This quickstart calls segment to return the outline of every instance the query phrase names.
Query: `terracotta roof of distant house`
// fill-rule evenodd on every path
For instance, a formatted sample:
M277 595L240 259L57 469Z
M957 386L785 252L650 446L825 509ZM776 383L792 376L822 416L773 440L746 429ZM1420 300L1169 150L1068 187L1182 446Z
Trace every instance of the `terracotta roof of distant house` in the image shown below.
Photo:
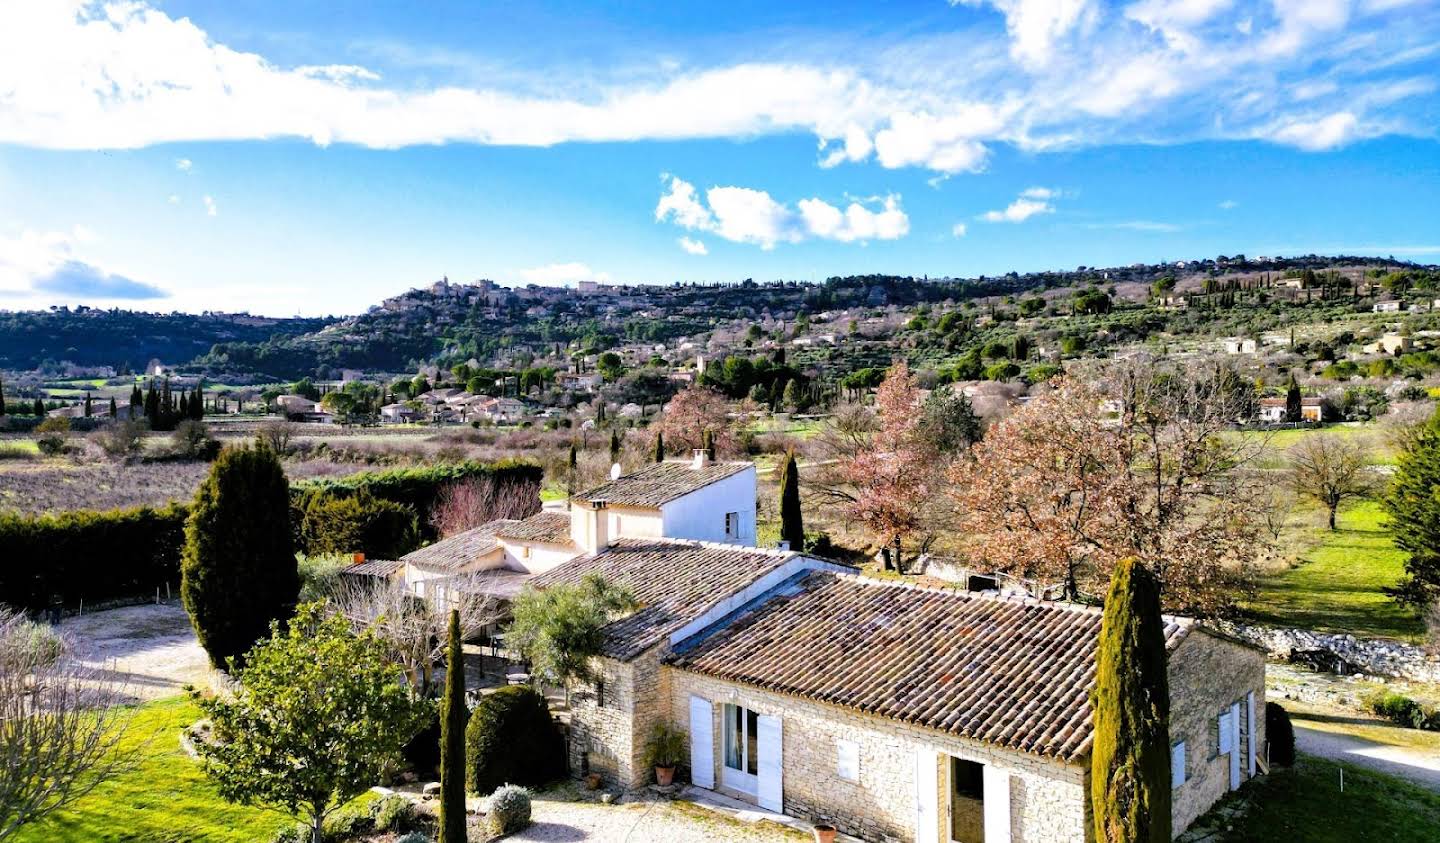
M512 521L504 523L494 533L499 538L522 541L531 541L558 544L571 544L570 527L571 522L569 513L552 511L541 511L520 521Z
M1073 761L1089 752L1094 738L1089 695L1093 686L1101 611L1027 599L992 598L821 572L777 590L713 627L711 634L683 643L669 662L682 669L821 702L834 704L1022 751ZM1167 646L1173 648L1195 624L1192 620L1166 617Z
M565 583L576 584L587 574L598 573L609 582L627 587L642 608L606 626L605 655L622 660L632 659L767 572L800 555L793 552L676 539L622 538L600 553L578 557L534 577L531 583L540 588Z
M577 496L583 500L603 500L611 504L645 507L658 507L753 466L747 462L710 463L697 468L688 460L653 463L637 471L611 481Z
M501 527L517 522L510 520L498 519L459 533L412 552L401 558L403 562L430 568L456 570L474 561L497 547L496 534Z
M404 567L405 563L399 560L369 560L361 563L350 565L342 569L340 573L344 575L384 577L388 577Z

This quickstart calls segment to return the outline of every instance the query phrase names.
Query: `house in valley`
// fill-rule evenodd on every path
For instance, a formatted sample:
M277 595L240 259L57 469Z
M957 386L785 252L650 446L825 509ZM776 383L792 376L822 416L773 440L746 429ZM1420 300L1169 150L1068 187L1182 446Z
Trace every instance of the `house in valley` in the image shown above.
M829 823L866 841L1088 841L1089 759L1094 737L1090 702L1101 616L1097 609L1024 598L982 596L861 577L843 566L802 553L660 538L624 538L557 566L532 580L541 588L597 573L630 589L641 608L609 624L594 686L572 691L570 754L574 771L595 772L624 787L640 787L650 779L645 757L647 735L662 721L688 733L687 775L693 784L769 810ZM1222 796L1256 773L1264 753L1264 653L1186 619L1166 618L1171 714L1173 817L1177 834Z
M1284 423L1287 419L1287 399L1282 396L1262 398L1259 403L1259 410L1258 417L1261 422L1272 424ZM1318 423L1323 422L1325 402L1324 398L1319 396L1304 396L1301 400L1301 421L1308 423Z

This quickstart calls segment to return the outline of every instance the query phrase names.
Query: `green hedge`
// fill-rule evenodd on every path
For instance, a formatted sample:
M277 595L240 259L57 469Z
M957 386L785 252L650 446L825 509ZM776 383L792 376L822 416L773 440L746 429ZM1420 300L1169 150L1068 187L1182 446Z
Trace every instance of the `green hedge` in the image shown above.
M83 600L91 604L123 597L153 595L156 589L178 584L180 557L188 506L172 505L161 509L143 508L105 512L78 511L35 517L0 513L0 603L36 609L48 606L56 595L71 607Z
M143 508L102 512L74 511L57 515L28 516L0 513L0 603L41 610L58 594L67 606L151 595L166 584L177 585L184 524L189 508L183 503L157 509ZM346 478L302 481L290 485L297 550L308 552L365 552L376 559L407 552L433 536L428 517L442 488L457 481L485 476L532 487L537 499L544 470L536 464L516 459L489 463L473 461L435 466L360 473Z

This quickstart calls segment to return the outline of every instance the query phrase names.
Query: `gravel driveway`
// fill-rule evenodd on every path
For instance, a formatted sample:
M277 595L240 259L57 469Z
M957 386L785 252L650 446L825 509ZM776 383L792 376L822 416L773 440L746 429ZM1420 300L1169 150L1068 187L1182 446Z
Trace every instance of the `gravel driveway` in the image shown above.
M1328 759L1343 761L1403 778L1440 793L1440 757L1418 750L1382 744L1358 737L1307 728L1297 723L1294 727L1297 750Z
M532 804L533 826L505 840L545 843L570 843L574 841L603 841L607 843L662 841L666 843L711 843L718 840L757 843L775 841L803 841L811 838L769 821L746 822L682 801L642 801L608 805L587 801L575 801L543 793L536 796Z
M184 608L177 602L141 605L92 612L63 620L60 629L74 640L81 660L93 668L104 671L125 684L127 694L136 700L148 700L178 694L184 684L191 683L201 686L208 684L211 673L206 655L198 643Z

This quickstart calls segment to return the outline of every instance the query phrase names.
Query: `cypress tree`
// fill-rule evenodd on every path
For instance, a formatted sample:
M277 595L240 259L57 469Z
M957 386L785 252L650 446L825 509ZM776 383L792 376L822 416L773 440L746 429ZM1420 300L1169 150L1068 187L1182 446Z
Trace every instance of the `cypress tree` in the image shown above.
M657 430L654 443L653 456L653 461L657 463L664 462L665 458L665 448L663 438L663 432Z
M118 418L118 408L116 400L112 395L109 401L109 413L112 420Z
M92 398L91 394L87 391L84 400L84 415L87 419L92 416L93 412Z
M0 417L7 415L4 394L3 383L3 379L0 379Z
M609 447L609 451L612 464L619 461L622 445L620 436L618 430L612 432Z
M158 429L162 426L158 423L160 411L159 395L155 387L154 380L150 379L148 383L143 402L145 417L150 420L151 426Z
M185 526L181 595L198 638L215 667L227 670L230 659L242 657L258 640L268 635L271 621L288 621L297 602L299 580L291 533L288 483L277 455L259 441L252 447L229 447L220 454L200 488Z
M780 472L779 497L781 524L781 539L786 542L791 550L800 551L804 550L804 534L802 509L799 492L798 466L793 448L786 453Z
M1405 577L1390 593L1405 603L1421 608L1440 598L1440 409L1402 450L1390 487L1383 500L1396 546L1410 554L1404 563Z
M33 414L38 417L43 417L45 414L45 408L42 399L37 397L34 401L33 406Z
M566 478L567 488L567 497L573 496L575 481L577 477L578 463L578 453L576 445L572 442L569 448L567 464L567 474Z
M1171 795L1169 761L1169 699L1166 650L1158 581L1142 564L1129 557L1118 564L1105 602L1096 661L1096 685L1092 695L1094 734L1091 773L1091 795L1096 843L1168 843L1171 839Z
M137 385L132 386L132 391L129 402L132 419L136 418L143 414L144 398L137 383Z
M1286 421L1292 423L1302 421L1302 401L1300 389L1293 373L1291 371L1286 392Z
M701 432L701 449L705 452L706 456L712 460L716 458L716 454L714 446L714 439L713 432L707 429Z
M445 688L440 711L440 768L441 794L438 843L466 843L465 780L465 736L468 714L465 702L465 686L463 654L458 610L452 610L449 622Z

